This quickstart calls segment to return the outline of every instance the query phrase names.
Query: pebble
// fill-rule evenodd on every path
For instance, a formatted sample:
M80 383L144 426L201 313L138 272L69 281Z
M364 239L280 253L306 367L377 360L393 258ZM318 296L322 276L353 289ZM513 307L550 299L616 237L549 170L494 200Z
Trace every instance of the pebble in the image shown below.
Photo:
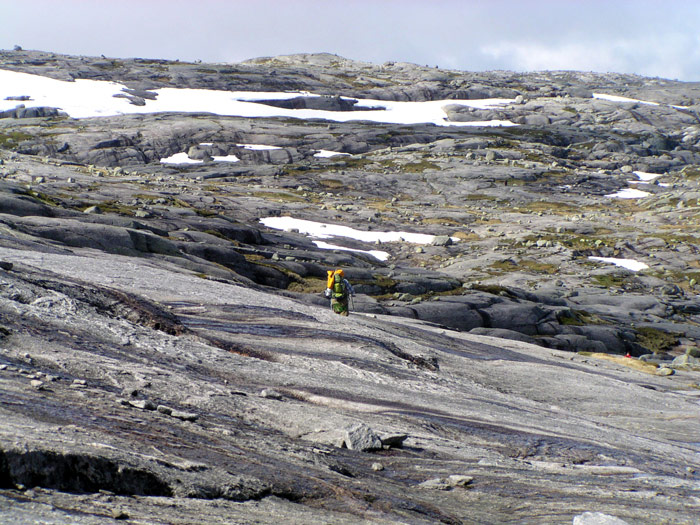
M40 380L35 379L30 382L30 385L34 388L39 389L37 390L42 390L44 386L44 382Z
M374 462L376 463L372 463L371 467L373 471L380 471L384 470L384 466L380 463L378 462Z

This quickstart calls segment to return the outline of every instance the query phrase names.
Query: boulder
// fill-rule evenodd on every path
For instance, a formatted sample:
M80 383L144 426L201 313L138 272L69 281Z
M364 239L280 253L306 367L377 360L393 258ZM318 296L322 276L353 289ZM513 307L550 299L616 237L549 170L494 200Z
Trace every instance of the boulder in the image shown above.
M374 431L364 424L359 424L349 428L344 431L343 446L352 450L369 451L382 449L383 444L381 439Z

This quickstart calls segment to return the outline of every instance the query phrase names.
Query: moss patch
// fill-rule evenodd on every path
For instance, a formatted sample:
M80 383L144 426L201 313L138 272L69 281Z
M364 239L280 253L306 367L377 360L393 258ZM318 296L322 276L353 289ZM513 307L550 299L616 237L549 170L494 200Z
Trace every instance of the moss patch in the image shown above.
M679 334L670 333L651 327L641 327L637 329L637 343L655 353L664 352L669 350L678 343Z
M5 149L15 150L18 146L20 142L34 138L29 134L22 132L17 131L13 131L8 133L0 133L0 148Z

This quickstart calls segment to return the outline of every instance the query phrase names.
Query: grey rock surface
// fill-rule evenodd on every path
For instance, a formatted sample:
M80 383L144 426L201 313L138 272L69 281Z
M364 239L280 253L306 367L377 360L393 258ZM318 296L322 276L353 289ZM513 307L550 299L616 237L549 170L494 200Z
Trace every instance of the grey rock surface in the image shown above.
M327 54L261 58L238 64L192 64L159 60L74 57L36 51L0 51L0 68L71 80L79 78L121 82L131 106L143 108L165 87L255 91L308 91L322 97L299 97L283 104L353 113L358 99L421 101L445 99L445 124L503 118L519 125L507 127L408 125L171 113L76 119L45 109L18 108L0 118L0 450L0 513L8 522L111 523L116 519L148 523L478 523L527 522L564 523L613 517L628 523L693 523L699 512L698 420L700 161L699 84L625 75L570 72L519 73L446 71L404 63L366 64ZM297 229L275 230L259 221L283 215L370 232L411 232L438 236L427 244L312 238ZM333 315L324 296L327 269L342 267L357 291L347 319ZM489 97L513 99L496 109L473 111L451 101ZM203 164L167 165L159 160L184 151ZM648 266L636 272L591 257L635 260ZM608 197L629 187L649 193L635 200ZM593 99L596 92L658 104ZM635 172L658 174L656 181L641 185ZM324 159L314 155L321 149L349 154ZM236 155L238 163L214 162L219 156ZM22 92L12 103L31 105ZM386 261L369 254L369 250L385 251ZM279 147L255 151L244 144Z

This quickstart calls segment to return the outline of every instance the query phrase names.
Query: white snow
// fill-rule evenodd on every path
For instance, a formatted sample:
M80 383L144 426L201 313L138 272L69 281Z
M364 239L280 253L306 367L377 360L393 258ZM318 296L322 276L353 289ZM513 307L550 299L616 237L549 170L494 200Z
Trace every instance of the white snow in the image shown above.
M269 217L260 219L261 223L270 228L281 230L295 230L319 239L326 239L334 237L344 237L366 242L406 242L418 244L429 244L433 242L436 236L427 234L400 232L382 232L357 230L346 226L314 222L285 216L286 217Z
M202 160L198 160L190 158L187 153L183 152L181 153L177 153L169 157L160 159L160 163L165 164L202 164L205 162ZM215 162L238 162L240 159L234 155L228 155L226 156L214 156L212 157Z
M347 251L367 254L372 256L381 261L385 261L389 258L390 254L386 252L377 250L372 250L368 251L348 248L340 246L334 245L321 241L313 241L316 246L322 249L337 250Z
M201 160L190 159L187 153L183 152L181 153L177 153L169 157L160 159L160 163L165 164L203 164L205 161Z
M650 267L646 264L632 259L608 258L604 257L590 256L589 259L607 263L613 264L617 266L623 267L632 271L639 271Z
M615 95L611 95L598 93L593 93L593 98L615 102L636 103L644 104L648 105L659 106L658 103L639 100Z
M635 171L633 172L639 179L639 181L635 181L635 182L644 183L648 183L661 176L660 174L648 173L640 171Z
M264 145L254 144L237 144L238 147L241 147L245 149L252 150L273 150L282 149L281 147L275 146Z
M239 162L240 160L237 156L233 155L229 155L225 156L212 156L213 160L216 162Z
M336 152L328 150L319 150L315 155L314 153L314 157L323 158L330 158L334 156L345 155L351 155L347 153Z
M634 199L647 197L651 193L631 188L625 188L613 194L608 194L604 196L610 198L629 199Z
M278 93L270 92L233 92L216 90L165 88L154 90L157 94L156 100L146 100L145 106L136 106L129 103L128 99L114 96L120 94L127 88L120 83L89 80L64 81L13 71L0 70L0 110L12 109L18 105L18 101L4 99L11 96L30 96L31 100L21 102L27 107L46 106L59 108L73 118L82 118L128 114L141 114L163 112L201 112L227 116L250 117L281 117L307 119L321 119L340 122L361 121L401 124L431 123L442 126L515 126L513 122L496 120L480 122L449 122L443 109L445 105L455 104L482 109L512 103L511 99L445 100L418 102L403 102L360 99L358 103L359 107L379 107L384 109L375 110L340 112L306 109L287 109L256 103L255 100L286 99L302 96L319 96L301 92Z

